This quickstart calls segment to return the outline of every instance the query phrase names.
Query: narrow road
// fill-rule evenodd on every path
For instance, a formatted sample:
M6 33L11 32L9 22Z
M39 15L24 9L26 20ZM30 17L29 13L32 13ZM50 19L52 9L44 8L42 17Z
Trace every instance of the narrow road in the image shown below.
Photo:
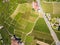
M45 15L45 13L44 13L42 8L40 4L40 0L37 0L38 4L40 8L40 11L38 11L39 13L42 12L42 15L48 27L52 37L53 37L54 41L55 41L56 45L60 45L60 41L59 41L57 36L53 29L52 28L49 21L48 20Z

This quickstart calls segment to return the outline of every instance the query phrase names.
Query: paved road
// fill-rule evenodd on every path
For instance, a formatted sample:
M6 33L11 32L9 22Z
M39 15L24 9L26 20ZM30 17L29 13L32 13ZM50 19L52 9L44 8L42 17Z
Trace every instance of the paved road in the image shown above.
M40 0L37 0L38 4L40 8L40 11L38 11L39 13L42 12L43 17L48 27L52 37L53 37L54 41L55 41L56 45L60 45L60 43L56 34L52 28L50 24L50 23L46 17L44 11L43 13L43 9L42 9L40 4Z

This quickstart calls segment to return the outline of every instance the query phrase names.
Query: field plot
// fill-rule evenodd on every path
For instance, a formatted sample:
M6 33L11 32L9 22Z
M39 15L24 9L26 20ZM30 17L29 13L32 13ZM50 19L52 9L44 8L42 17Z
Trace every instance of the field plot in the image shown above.
M15 15L15 16L14 20L19 24L15 24L18 25L18 29L17 26L15 30L14 28L14 34L17 35L17 36L22 38L22 40L24 40L24 36L32 30L34 26L35 20L37 19L38 15L39 14L35 14L33 10L32 12L31 4L30 7L28 3L24 3L26 4L20 4L20 7L19 12L16 12L19 14ZM26 5L26 6L25 7L25 5Z
M50 44L54 41L53 40L51 36L48 28L43 18L39 18L39 20L37 22L33 31L33 36L34 34L35 38L45 42ZM49 41L49 42L48 43L48 41Z
M41 4L42 8L43 9L45 13L49 13L57 15L56 14L58 15L59 13L60 15L59 11L60 13L60 2L57 2L58 1L56 0L56 2L51 2L47 2L43 0L41 0Z
M6 23L8 17L9 19L9 5L8 7L9 3L8 2L4 3L3 2L2 0L1 0L0 7L1 11L0 9L0 25L3 25L5 27L2 29L0 29L0 34L2 34L2 39L4 44L6 45L10 45L10 37L7 31L9 30L6 28L10 26L6 25L9 23L8 21L7 24ZM1 45L2 45L2 44L1 43Z
M29 45L27 44L32 45L32 43L34 40L35 39L31 36L27 36L26 40L24 41L26 41L25 44L25 45Z
M60 19L60 14L51 14L52 19L54 17L59 17Z
M42 8L44 11L44 12L49 13L53 13L53 4L51 3L45 2L42 0L41 0L41 4Z
M10 0L9 5L9 14L11 15L15 10L18 4L19 4L17 0L13 1L15 0Z
M9 32L4 31L7 29L4 29L0 31L0 32L2 35L3 43L6 44L10 45L10 37L8 33ZM4 36L5 36L5 37L4 38Z
M25 3L20 5L20 8L18 13L13 21L13 18L10 17L11 14L13 14L13 12L16 10L18 4L19 5L20 3L19 0L18 1L16 0L14 1L14 0L11 0L9 2L6 2L6 3L2 3L2 0L1 0L0 7L2 9L0 11L1 13L0 13L0 16L1 18L0 18L0 25L3 25L4 27L3 29L0 30L0 32L2 34L3 41L5 45L10 45L11 40L10 39L11 38L9 34L11 33L13 35L13 34L16 34L18 37L21 37L21 36L24 37L26 34L31 31L34 25L34 23L37 17L39 16L37 14L32 13L33 12L31 6L29 6L30 4L28 4L27 3L26 4ZM3 11L3 10L5 10ZM4 15L2 16L2 15ZM4 19L2 20L2 19ZM4 22L2 23L2 22ZM23 1L22 1L23 2ZM25 1L24 1L25 2ZM31 12L32 11L32 12ZM22 34L22 35L21 34ZM6 36L5 35L6 35ZM5 37L4 37L5 36Z
M34 30L37 30L41 32L50 33L48 28L43 18L40 18L37 22L35 26Z
M3 27L4 28L0 29L0 33L2 37L3 43L6 45L11 45L11 37L12 35L16 35L17 37L21 38L24 43L25 41L25 45L37 45L35 43L37 42L35 41L36 39L47 43L50 44L52 44L54 41L52 38L48 28L43 18L42 19L42 14L39 15L41 15L38 20L38 16L39 16L38 13L33 10L32 11L32 6L31 2L34 0L28 0L30 1L24 0L17 0L19 1L15 0L11 0L6 2L4 2L1 0L0 3L0 25L3 25ZM58 7L60 7L58 3L53 6L53 5L54 4L50 3L49 2L49 0L46 0L46 2L43 0L41 0L41 4L42 8L45 13L50 13L52 18L55 17L60 17L60 13L58 12L60 12L60 8ZM56 33L60 41L60 32L55 30L54 30ZM2 45L1 40L0 41L0 45ZM56 0L57 2L60 0ZM51 0L50 1L51 2L53 1ZM27 2L28 2L30 3L26 3ZM37 19L37 22L34 21L36 21Z
M59 17L60 19L60 12L59 14L60 10L59 6L60 8L59 3L60 5L59 0L56 0L56 2L54 2L50 0L51 1L45 0L48 2L41 1L41 3L42 9L43 9L45 13L50 13L52 18L56 18ZM60 35L59 37L60 31L54 30L56 33L59 40L60 40ZM57 3L57 1L58 1L58 2ZM52 6L52 4L53 4L53 5Z

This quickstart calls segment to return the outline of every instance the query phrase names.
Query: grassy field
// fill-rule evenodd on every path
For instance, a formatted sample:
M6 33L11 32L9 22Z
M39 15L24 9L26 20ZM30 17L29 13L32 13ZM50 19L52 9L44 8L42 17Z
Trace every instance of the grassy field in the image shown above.
M25 45L29 45L27 44L31 45L34 43L32 43L34 40L35 39L31 36L27 36L25 41Z
M53 13L53 4L51 3L43 2L45 1L41 0L41 2L40 2L43 10L45 11L43 12L49 13Z
M35 39L38 39L39 40L47 43L50 44L54 41L50 34L45 33L37 31L38 30L34 30L32 34L33 36L34 34Z
M48 33L50 33L48 28L43 18L40 18L37 22L34 28L34 30L36 30L42 32L50 34Z
M53 14L60 14L60 3L58 1L57 3L53 3Z
M36 38L47 43L51 44L53 41L52 37L51 36L48 28L43 18L39 18L39 19L36 24L33 31L33 34L35 37ZM49 41L49 42L48 43L48 41Z
M44 10L45 13L57 14L60 14L59 11L60 13L60 3L58 2L45 2L44 0L40 0L42 1L40 2L43 10Z

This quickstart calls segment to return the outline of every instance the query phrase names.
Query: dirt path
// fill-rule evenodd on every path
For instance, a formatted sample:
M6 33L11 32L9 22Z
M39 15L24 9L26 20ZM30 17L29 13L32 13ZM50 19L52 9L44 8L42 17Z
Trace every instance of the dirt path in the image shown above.
M15 16L19 13L20 8L20 4L19 3L16 9L11 16L14 20Z

